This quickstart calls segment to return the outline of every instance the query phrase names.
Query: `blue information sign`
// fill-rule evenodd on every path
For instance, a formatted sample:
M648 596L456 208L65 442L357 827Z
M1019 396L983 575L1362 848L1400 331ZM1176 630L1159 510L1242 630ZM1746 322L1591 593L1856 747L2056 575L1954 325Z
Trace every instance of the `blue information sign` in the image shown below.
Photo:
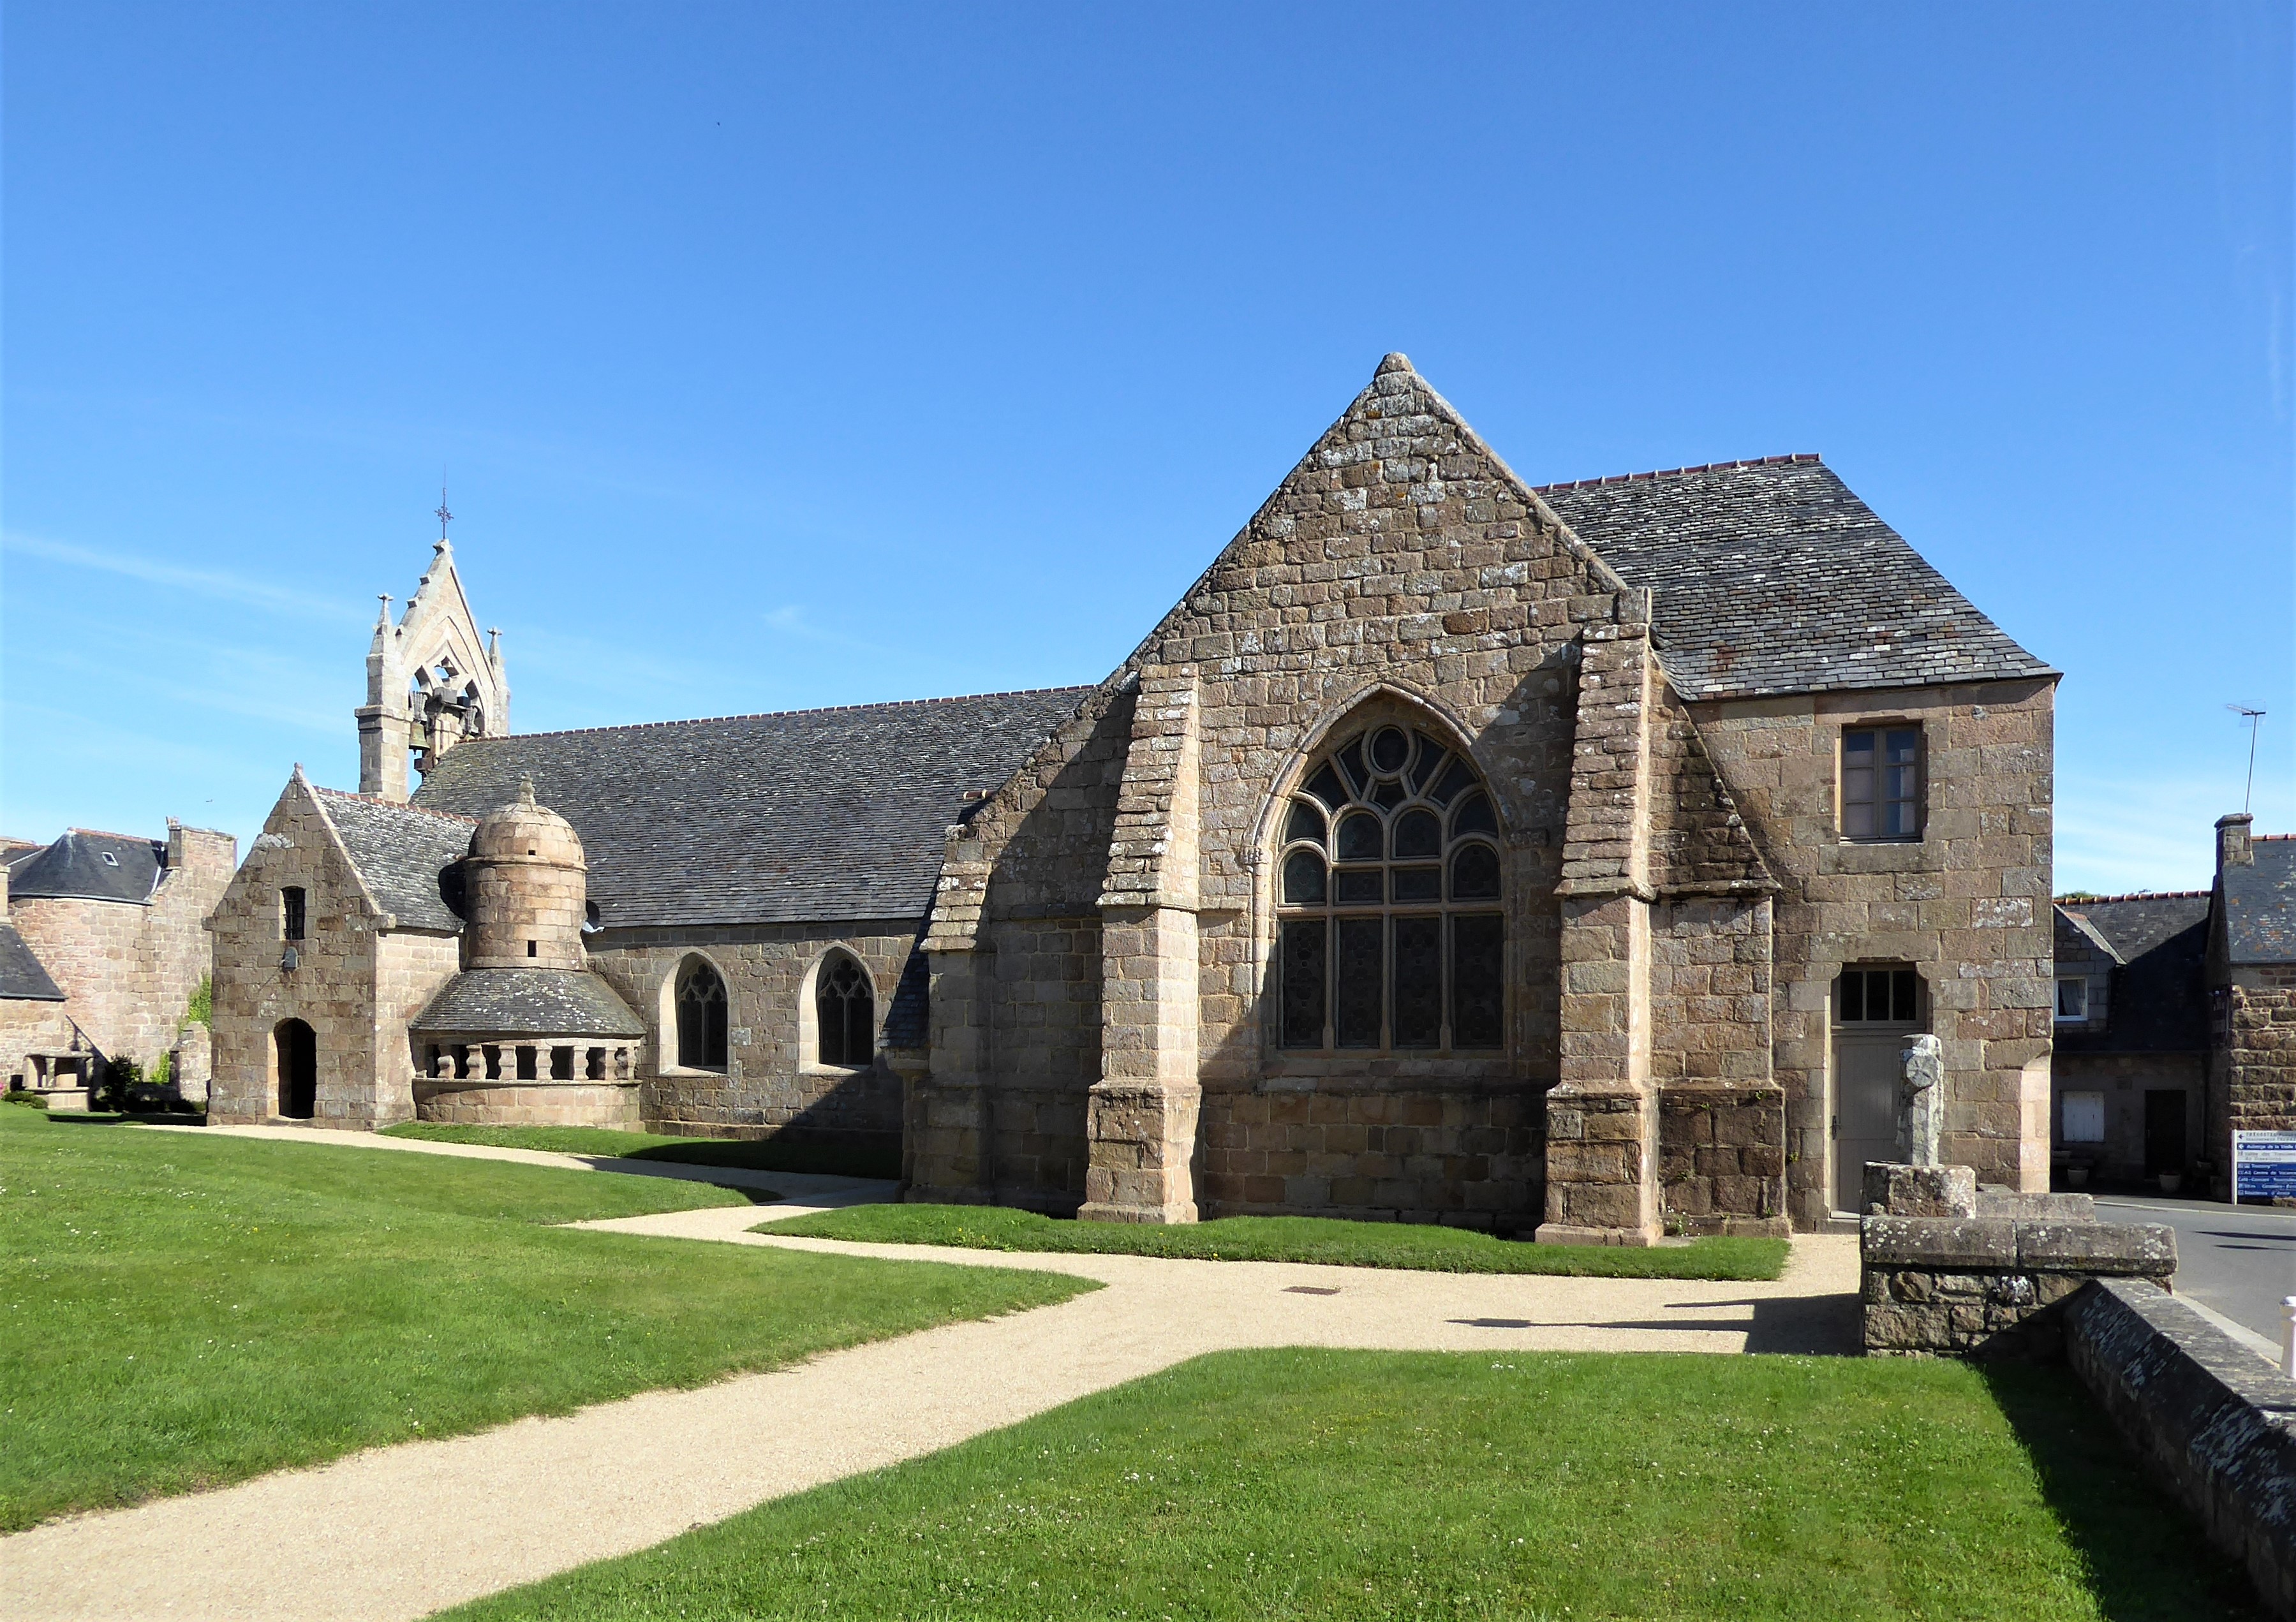
M2233 1133L2234 1200L2246 1198L2296 1197L2296 1131L2248 1131Z

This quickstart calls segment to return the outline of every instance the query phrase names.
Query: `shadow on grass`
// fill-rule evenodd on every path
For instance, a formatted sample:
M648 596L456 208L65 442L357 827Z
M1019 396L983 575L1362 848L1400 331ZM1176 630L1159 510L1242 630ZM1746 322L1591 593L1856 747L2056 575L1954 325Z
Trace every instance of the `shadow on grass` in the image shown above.
M898 1179L900 1175L900 1156L898 1149L874 1149L756 1139L694 1139L627 1151L616 1158L873 1179Z
M2088 1569L2098 1612L2112 1622L2185 1622L2196 1618L2263 1618L2244 1576L2207 1544L2200 1528L2181 1506L2155 1487L2070 1369L2003 1363L1980 1365L1982 1378L2032 1464L2045 1497ZM2194 1571L2210 1572L2211 1579L2197 1593L2189 1584Z

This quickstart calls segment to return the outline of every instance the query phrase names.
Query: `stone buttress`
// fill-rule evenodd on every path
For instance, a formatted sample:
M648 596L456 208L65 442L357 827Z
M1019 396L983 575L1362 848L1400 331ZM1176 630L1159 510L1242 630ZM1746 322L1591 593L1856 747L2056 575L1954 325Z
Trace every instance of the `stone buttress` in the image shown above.
M1200 855L1201 704L1194 666L1145 670L1141 675L1101 905L1103 971L1102 1075L1088 1101L1086 1200L1078 1215L1089 1219L1153 1223L1192 1222L1198 1217L1192 1172L1201 1095L1199 1076L1200 970L1197 919Z

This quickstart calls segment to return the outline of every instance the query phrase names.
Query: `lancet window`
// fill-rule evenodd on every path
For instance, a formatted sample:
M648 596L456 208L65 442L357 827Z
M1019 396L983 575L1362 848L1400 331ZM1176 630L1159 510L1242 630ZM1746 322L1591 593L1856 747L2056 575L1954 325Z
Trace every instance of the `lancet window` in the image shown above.
M818 1062L826 1066L861 1067L870 1063L873 1055L873 995L867 975L852 957L840 951L824 961L815 980Z
M696 957L686 963L678 978L675 998L678 1063L683 1069L724 1069L727 1063L728 1007L725 982L712 965Z
M1471 761L1416 729L1387 724L1348 737L1316 760L1284 810L1278 864L1278 1044L1288 1050L1487 1051L1504 1047L1505 928L1497 819L1487 788Z

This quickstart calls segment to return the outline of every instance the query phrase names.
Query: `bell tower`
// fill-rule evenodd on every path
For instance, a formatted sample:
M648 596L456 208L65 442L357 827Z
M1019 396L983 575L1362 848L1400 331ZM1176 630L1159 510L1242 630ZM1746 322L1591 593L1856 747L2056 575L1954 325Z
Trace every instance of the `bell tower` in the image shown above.
M367 657L367 700L355 712L360 736L360 793L403 804L410 798L409 766L426 773L436 759L465 738L507 736L510 692L497 630L486 633L483 642L455 568L450 543L444 533L434 545L434 558L397 624L392 624L385 594ZM442 531L447 513L441 500Z

